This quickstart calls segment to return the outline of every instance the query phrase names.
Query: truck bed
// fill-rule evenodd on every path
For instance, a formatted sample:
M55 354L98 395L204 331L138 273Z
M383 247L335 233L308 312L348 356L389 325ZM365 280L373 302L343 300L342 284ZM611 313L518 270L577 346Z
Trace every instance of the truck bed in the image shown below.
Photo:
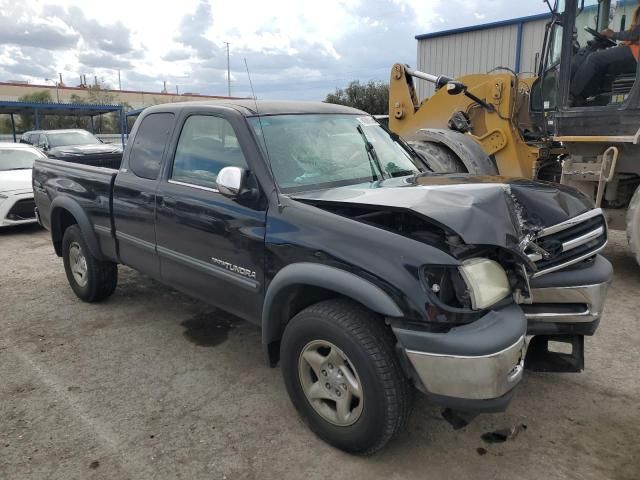
M77 213L83 216L84 228L89 228L96 235L102 251L106 256L115 260L117 258L111 206L113 185L118 170L52 159L39 159L34 163L33 172L33 179L34 197L40 222L43 226L49 230L55 229L60 219L55 217L55 206L62 206L80 209Z

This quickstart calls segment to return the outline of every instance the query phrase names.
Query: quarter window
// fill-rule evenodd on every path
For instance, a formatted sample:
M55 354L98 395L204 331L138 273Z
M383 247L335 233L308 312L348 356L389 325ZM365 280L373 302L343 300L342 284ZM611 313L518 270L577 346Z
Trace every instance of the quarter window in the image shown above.
M134 145L132 146L129 161L129 167L136 176L153 180L157 179L161 167L163 152L169 136L174 116L172 113L155 113L147 116L143 119L134 140Z
M246 168L246 162L231 124L225 119L216 116L194 115L187 119L182 130L176 149L171 179L177 181L216 189L216 178L221 169L228 166L235 166Z

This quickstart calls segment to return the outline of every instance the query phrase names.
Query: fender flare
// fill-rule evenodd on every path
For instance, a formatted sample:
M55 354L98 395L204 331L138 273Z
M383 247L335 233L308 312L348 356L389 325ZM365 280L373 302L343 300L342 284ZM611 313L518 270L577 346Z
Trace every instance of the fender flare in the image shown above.
M91 254L96 258L100 260L104 260L94 228L88 216L82 208L76 201L69 197L57 197L51 202L50 211L51 236L58 255L61 257L62 253L56 245L57 243L62 241L63 233L60 227L59 216L64 209L69 212L75 219L80 229Z
M453 130L441 129L421 129L405 139L409 141L426 141L441 144L447 147L455 153L465 166L468 172L472 174L483 175L500 175L494 161L487 155L479 144L470 136Z
M279 340L282 334L284 325L287 320L278 315L279 309L287 293L288 287L300 286L304 285L318 287L338 293L362 304L373 311L385 316L394 317L402 317L403 313L394 301L379 287L357 275L334 267L321 264L302 262L288 265L279 271L270 283L266 291L262 315L262 342L265 349L273 342Z

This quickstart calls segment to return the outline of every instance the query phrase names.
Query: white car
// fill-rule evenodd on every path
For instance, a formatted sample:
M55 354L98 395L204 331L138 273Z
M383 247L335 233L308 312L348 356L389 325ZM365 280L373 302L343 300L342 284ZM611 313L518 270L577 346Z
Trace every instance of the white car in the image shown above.
M32 146L18 143L6 143L0 142L0 227L5 227L36 222L35 207L32 183L32 166L36 158L47 158L44 154Z

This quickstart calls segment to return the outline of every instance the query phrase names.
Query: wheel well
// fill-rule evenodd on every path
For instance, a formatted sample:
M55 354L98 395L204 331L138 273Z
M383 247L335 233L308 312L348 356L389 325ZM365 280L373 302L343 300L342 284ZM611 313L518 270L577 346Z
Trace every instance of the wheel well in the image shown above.
M276 366L280 358L280 340L289 321L298 313L309 306L322 301L334 298L344 298L360 305L369 310L370 308L358 301L350 297L329 289L310 285L300 284L288 286L278 293L274 303L274 309L270 312L273 319L276 320L277 328L271 332L270 339L267 345L267 351L269 363L272 367Z
M51 229L53 242L55 251L58 256L62 256L62 240L66 229L70 226L78 223L75 217L67 210L63 208L58 208L52 213Z

